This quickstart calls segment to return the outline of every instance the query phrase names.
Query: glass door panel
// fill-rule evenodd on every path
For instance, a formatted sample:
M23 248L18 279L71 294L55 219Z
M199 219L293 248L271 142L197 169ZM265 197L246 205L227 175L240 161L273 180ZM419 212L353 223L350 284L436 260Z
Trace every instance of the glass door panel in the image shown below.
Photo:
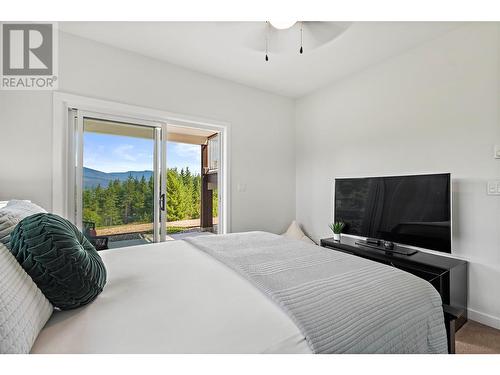
M203 234L218 233L218 194L219 152L219 140L218 133L212 130L190 126L184 126L167 124L167 162L166 185L166 215L167 239L174 240Z
M159 145L161 144L161 128L86 117L80 117L82 138L81 155L81 197L76 197L81 200L81 220L83 233L93 242L97 249L112 248L144 244L159 241L160 195Z

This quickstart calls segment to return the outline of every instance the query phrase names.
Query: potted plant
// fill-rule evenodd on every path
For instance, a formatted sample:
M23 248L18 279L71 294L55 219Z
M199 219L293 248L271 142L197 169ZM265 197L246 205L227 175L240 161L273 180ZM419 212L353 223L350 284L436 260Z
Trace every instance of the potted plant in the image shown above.
M340 241L340 239L341 233L345 226L345 223L343 222L336 222L329 224L329 226L333 233L333 237L335 241Z

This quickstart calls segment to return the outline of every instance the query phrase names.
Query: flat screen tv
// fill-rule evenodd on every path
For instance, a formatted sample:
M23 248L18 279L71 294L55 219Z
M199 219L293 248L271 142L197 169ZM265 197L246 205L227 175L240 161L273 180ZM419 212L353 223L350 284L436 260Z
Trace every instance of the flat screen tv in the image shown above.
M435 250L451 254L451 187L450 174L428 174L424 175L357 178L335 178L335 195L334 199L335 221L342 221L346 224L343 233L363 237L378 239L404 245L408 245Z

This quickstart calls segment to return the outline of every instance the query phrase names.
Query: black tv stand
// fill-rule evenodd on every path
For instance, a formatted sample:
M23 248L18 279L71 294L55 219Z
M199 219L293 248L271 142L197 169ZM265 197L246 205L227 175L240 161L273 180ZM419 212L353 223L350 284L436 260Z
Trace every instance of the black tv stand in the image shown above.
M455 330L458 330L467 320L467 262L462 260L421 251L416 251L410 256L392 251L387 251L382 247L367 246L366 243L358 243L362 240L355 238L346 236L342 236L341 241L336 241L331 238L321 239L321 246L392 266L413 274L429 282L440 294L444 305L445 305L457 312L453 314L447 314L455 316Z
M374 242L373 240L355 240L355 245L361 246L368 247L372 249L383 251L388 255L392 253L408 256L410 256L418 252L417 250L396 245L391 242L386 241L382 241L382 244L380 244L381 241Z

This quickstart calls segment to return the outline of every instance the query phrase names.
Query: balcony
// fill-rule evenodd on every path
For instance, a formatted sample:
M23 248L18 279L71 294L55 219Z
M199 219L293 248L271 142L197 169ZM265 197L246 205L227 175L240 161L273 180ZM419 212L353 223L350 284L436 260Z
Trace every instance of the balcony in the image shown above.
M179 144L189 144L193 147L199 147L199 172L185 173L174 168L167 169L166 178L167 191L166 198L167 223L166 221L167 235L166 240L172 240L218 232L218 175L220 147L218 134L194 129L170 126L166 141ZM141 209L147 205L143 199L133 201L129 208L116 212L116 204L123 205L135 197L136 191L141 197L152 196L152 176L149 177L149 183L142 177L143 181L131 176L124 182L111 181L105 191L101 188L84 193L84 212L87 207L90 214L86 215L83 227L86 235L98 250L138 245L154 242L152 218L141 214L136 207ZM187 195L190 203L187 215L179 213L175 207L169 210L169 202L176 202L178 197L183 197L187 190L192 192L193 186L197 186L194 190L200 192L194 197L191 192ZM98 210L91 209L99 205ZM122 193L115 193L117 188Z

